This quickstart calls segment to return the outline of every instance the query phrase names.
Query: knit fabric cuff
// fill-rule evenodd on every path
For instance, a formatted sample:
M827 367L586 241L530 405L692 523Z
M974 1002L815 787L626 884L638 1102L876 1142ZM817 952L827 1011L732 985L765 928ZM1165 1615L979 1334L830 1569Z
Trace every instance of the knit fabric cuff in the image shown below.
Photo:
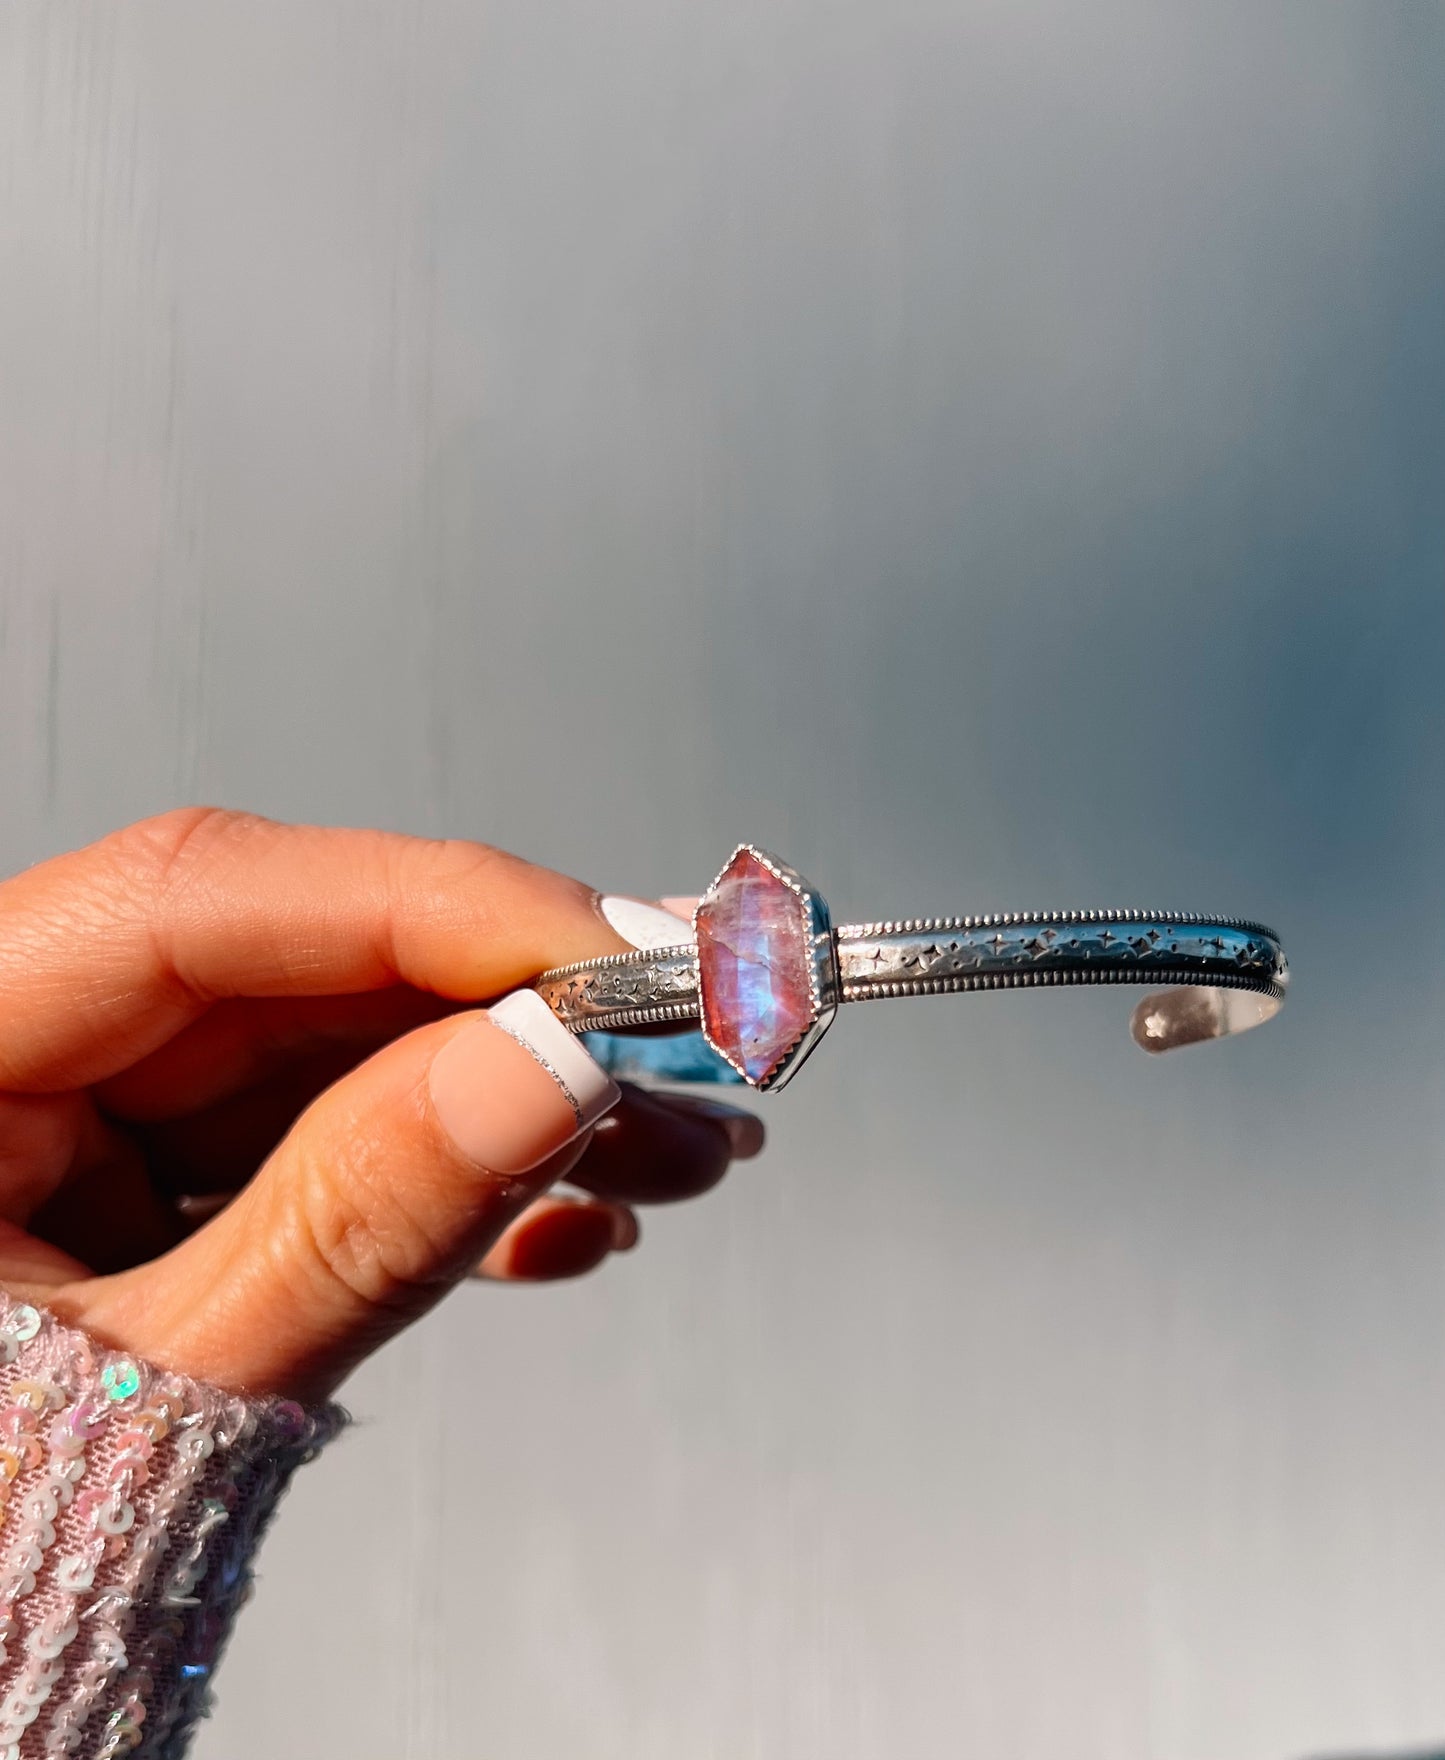
M346 1415L333 1406L310 1411L290 1401L246 1399L106 1349L47 1313L0 1294L0 1760L77 1756L81 1760L168 1760L185 1752L193 1723L207 1708L211 1672L250 1581L249 1561L291 1473L341 1427Z

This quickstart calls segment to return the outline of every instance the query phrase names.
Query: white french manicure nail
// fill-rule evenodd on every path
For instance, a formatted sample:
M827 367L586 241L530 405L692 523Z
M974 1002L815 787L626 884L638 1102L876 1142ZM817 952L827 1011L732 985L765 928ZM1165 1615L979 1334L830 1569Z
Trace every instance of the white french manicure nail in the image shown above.
M621 1090L560 1021L534 989L523 989L510 993L487 1007L487 1019L522 1045L575 1103L580 1128L588 1127L617 1103Z
M617 934L637 949L647 951L691 944L694 938L691 922L656 905L625 896L609 895L599 900L599 907L605 919Z
M561 1024L535 991L518 991L473 1018L444 1043L433 1058L427 1078L436 1121L464 1158L493 1173L520 1174L537 1166L581 1134L620 1097L620 1090Z

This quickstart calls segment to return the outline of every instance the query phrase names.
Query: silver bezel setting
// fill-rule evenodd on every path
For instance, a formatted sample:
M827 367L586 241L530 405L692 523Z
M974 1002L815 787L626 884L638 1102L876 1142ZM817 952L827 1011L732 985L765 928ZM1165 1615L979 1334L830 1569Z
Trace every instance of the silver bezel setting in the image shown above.
M838 962L828 907L821 894L792 866L750 842L737 844L699 901L693 916L694 940L698 938L699 920L733 863L746 852L788 888L799 901L804 925L809 987L810 1020L802 1035L763 1079L753 1079L735 1056L713 1038L707 1027L707 1007L700 954L695 955L700 1018L703 1036L710 1048L759 1092L774 1092L785 1086L818 1044L836 1014L840 993Z

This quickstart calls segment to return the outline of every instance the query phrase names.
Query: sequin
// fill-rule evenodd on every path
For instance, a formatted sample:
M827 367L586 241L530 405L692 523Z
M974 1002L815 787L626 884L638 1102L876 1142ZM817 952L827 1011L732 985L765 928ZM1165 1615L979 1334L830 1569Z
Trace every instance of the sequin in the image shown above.
M43 1483L27 1494L21 1506L24 1515L30 1520L47 1525L53 1523L59 1512L59 1498L48 1483Z
M18 1760L19 1752L60 1760L79 1751L115 1760L141 1746L146 1753L177 1753L196 1718L205 1713L211 1662L249 1585L249 1556L262 1521L290 1474L337 1425L295 1406L240 1400L122 1355L98 1353L81 1334L0 1293L0 1760Z
M135 1363L127 1358L121 1358L107 1365L101 1373L101 1383L109 1399L118 1402L131 1397L139 1391L141 1384L140 1373Z
M130 1530L135 1520L135 1508L129 1501L122 1499L115 1503L108 1504L99 1511L97 1517L98 1525L105 1534L112 1536L121 1536Z
M57 1630L46 1631L44 1627L31 1638L29 1647L37 1655L47 1658L58 1658L77 1635L79 1628L78 1621L73 1617Z
M79 1593L92 1587L94 1579L94 1564L84 1558L74 1556L61 1560L56 1572L57 1583L67 1593Z
M78 1407L59 1413L48 1431L48 1441L53 1452L65 1459L74 1459L83 1455L86 1443L94 1433L94 1427L84 1421L84 1416Z

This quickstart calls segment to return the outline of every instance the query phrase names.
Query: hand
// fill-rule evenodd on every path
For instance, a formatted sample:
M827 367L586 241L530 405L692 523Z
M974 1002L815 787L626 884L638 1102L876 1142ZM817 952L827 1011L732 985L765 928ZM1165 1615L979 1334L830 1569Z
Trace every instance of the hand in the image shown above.
M757 1154L763 1135L753 1115L707 1102L627 1090L602 1120L579 1131L576 1110L538 1056L476 1009L554 965L625 948L583 885L480 844L287 825L218 810L184 809L136 825L0 883L0 1284L115 1346L228 1387L314 1399L328 1395L359 1360L441 1298L472 1267L501 1279L569 1276L637 1240L631 1204L693 1196L721 1179L732 1156ZM616 1099L612 1086L566 1035L552 1049L577 1058L592 1098ZM572 1201L542 1195L561 1177L593 1196Z

